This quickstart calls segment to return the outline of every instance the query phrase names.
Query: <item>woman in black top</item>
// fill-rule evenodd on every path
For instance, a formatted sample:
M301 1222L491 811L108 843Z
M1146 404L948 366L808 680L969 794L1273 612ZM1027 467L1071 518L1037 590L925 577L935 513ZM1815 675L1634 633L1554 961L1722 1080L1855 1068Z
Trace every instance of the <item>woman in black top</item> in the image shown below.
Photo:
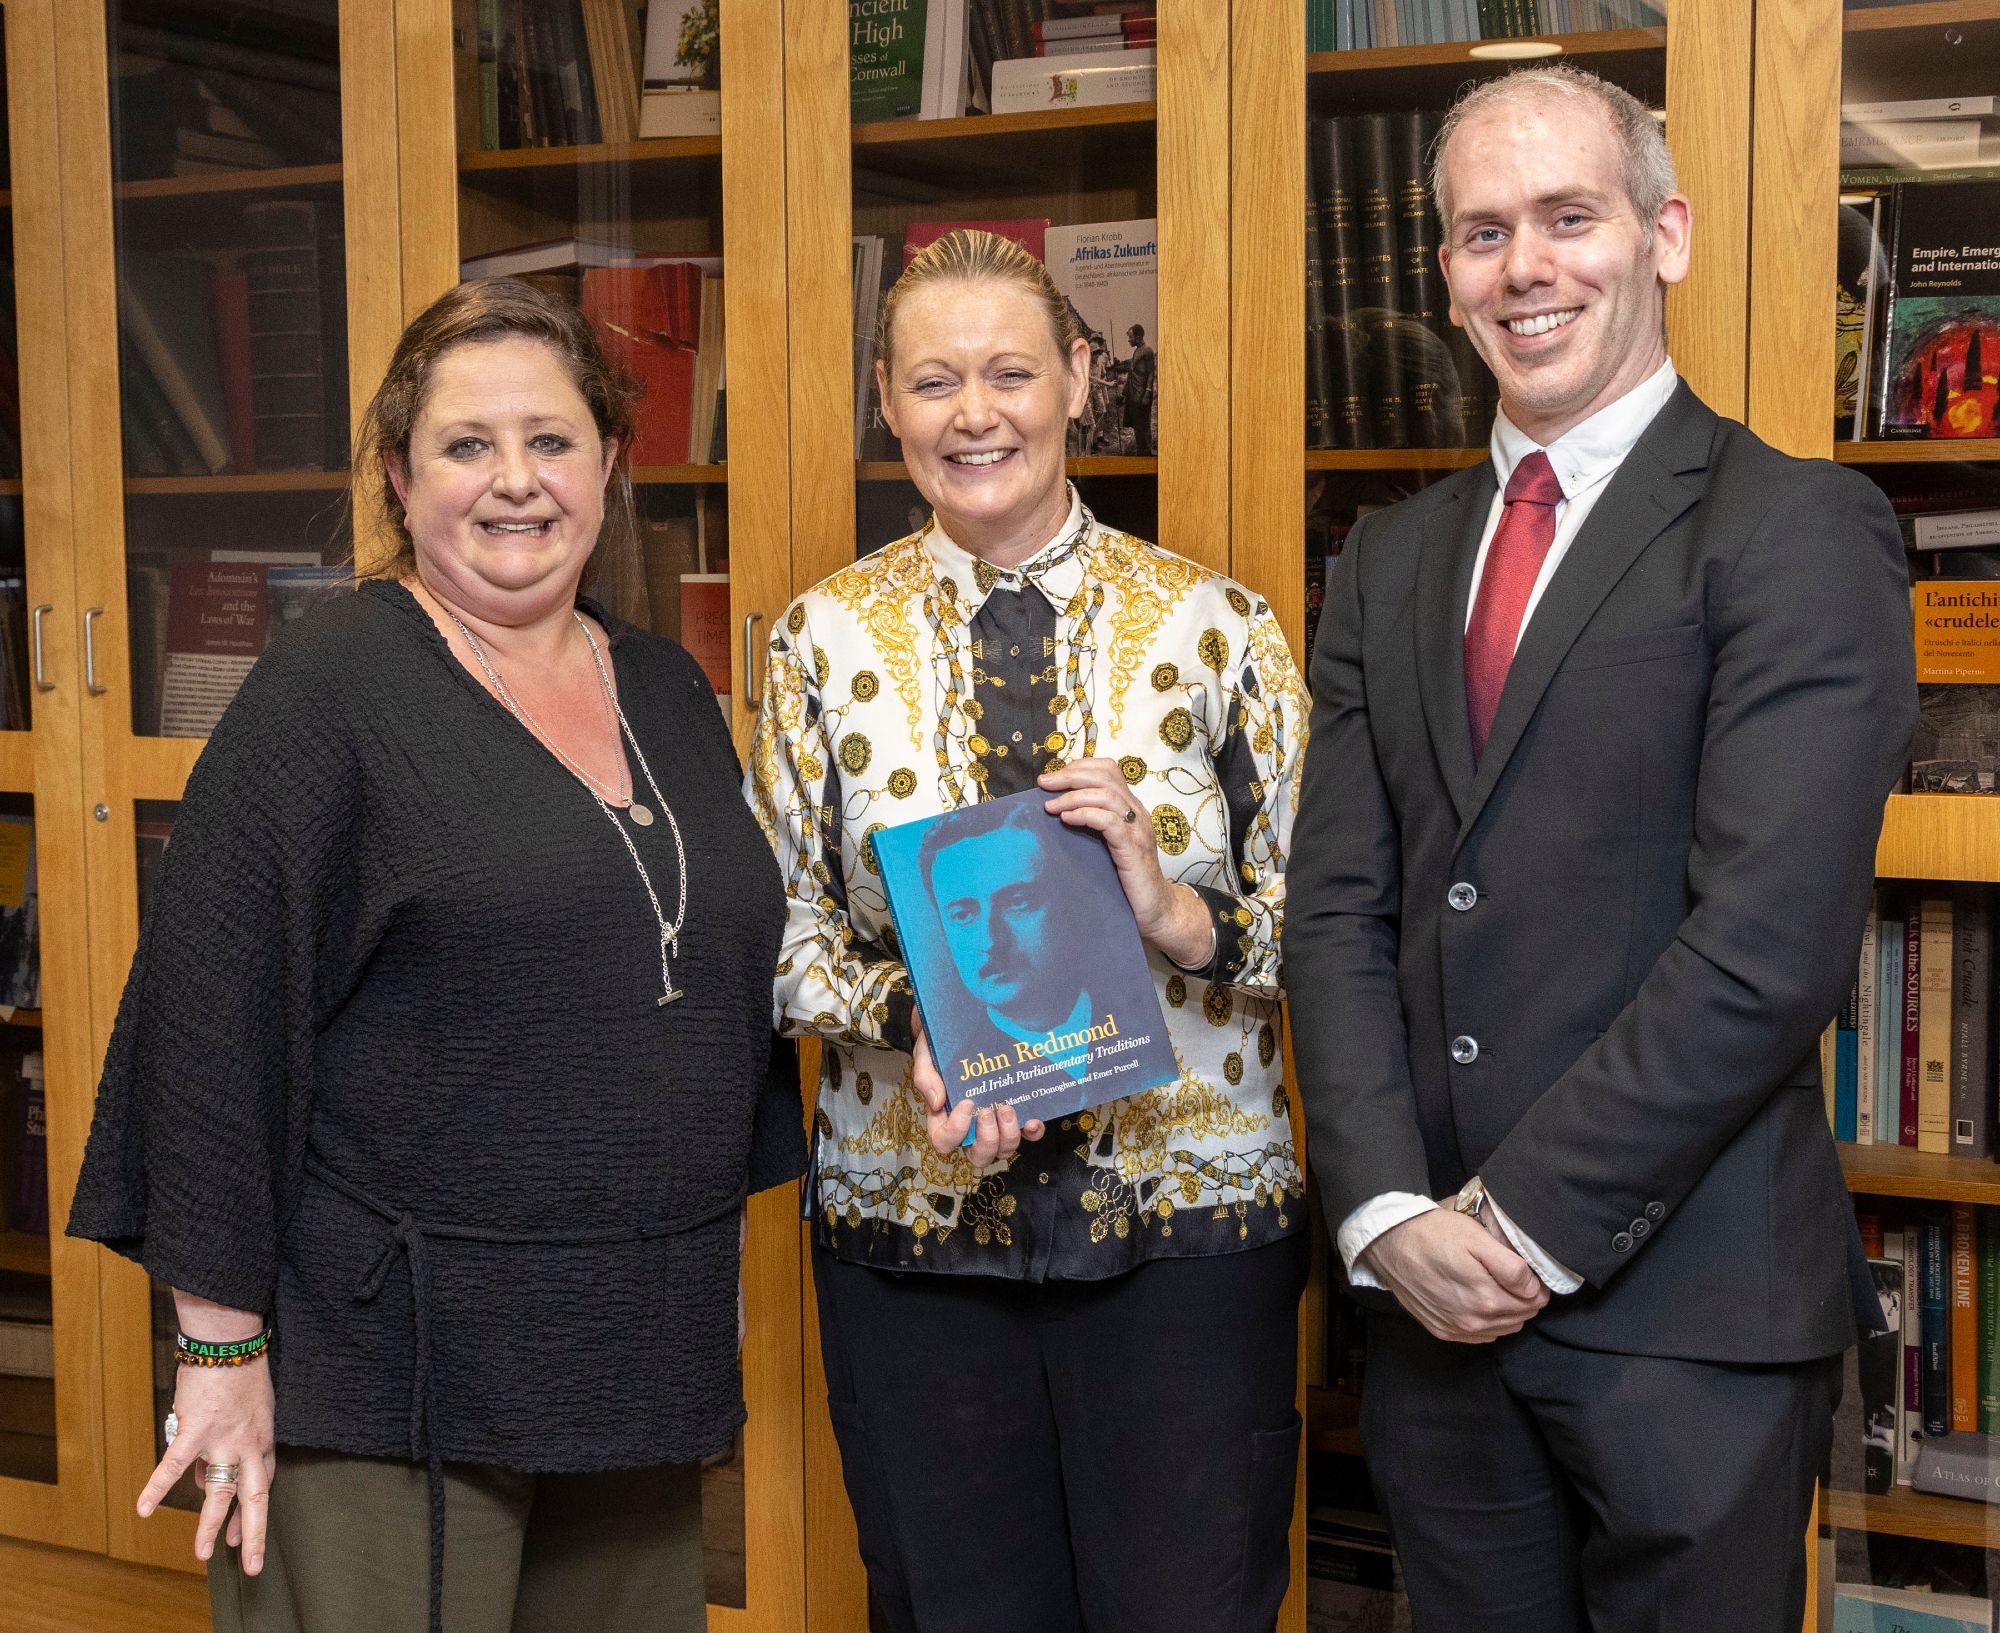
M684 650L610 617L577 592L599 538L631 527L629 400L579 314L518 283L498 279L455 288L409 326L367 417L356 473L374 479L401 548L389 571L289 631L255 668L192 773L119 1014L69 1228L134 1258L175 1290L184 1350L173 1440L138 1504L145 1514L191 1466L207 1491L197 1538L223 1628L405 1627L428 1599L431 1626L457 1629L704 1625L697 1460L728 1445L742 1418L736 1296L744 1197L798 1175L804 1160L797 1078L773 1047L769 980L785 911L776 866L736 793L736 760L713 692Z

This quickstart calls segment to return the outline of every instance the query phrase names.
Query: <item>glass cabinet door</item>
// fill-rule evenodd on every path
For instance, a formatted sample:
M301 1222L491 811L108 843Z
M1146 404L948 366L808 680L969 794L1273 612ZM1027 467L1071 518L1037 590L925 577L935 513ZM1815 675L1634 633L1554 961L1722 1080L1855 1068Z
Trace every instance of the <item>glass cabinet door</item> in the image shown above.
M84 818L76 796L78 711L77 608L72 576L62 231L56 108L55 8L44 0L8 0L0 9L0 84L6 103L0 126L0 399L0 1532L81 1547L102 1547L104 1532L99 1386L97 1254L61 1234L91 1109L91 1046L85 961Z
M1987 1436L2000 1432L2000 1395L1991 1339L2000 1295L2000 1150L1993 1127L1994 1034L1978 1020L2000 892L2000 693L1978 677L1977 610L2000 599L2000 389L2000 173L1994 167L2000 69L2000 6L1989 0L1826 8L1823 27L1838 30L1839 120L1836 195L1819 186L1799 208L1832 209L1836 223L1825 284L1800 293L1832 352L1808 396L1815 447L1872 480L1896 512L1908 553L1918 648L1919 725L1906 782L1890 797L1863 960L1835 1038L1827 1101L1887 1331L1865 1338L1851 1356L1823 1500L1817 1628L1987 1627L2000 1600L2000 1514L1963 1481L1986 1470ZM1893 1058L1907 1003L1917 1018L1916 1058L1929 1060L1922 1027L1942 1015L1953 1040L1937 1071L1906 1076Z
M78 600L82 601L83 763L93 890L91 944L94 1038L101 1058L138 930L141 861L157 852L188 774L217 718L277 629L352 580L352 525L346 493L352 420L394 335L396 207L393 149L385 168L369 134L394 128L390 0L240 0L194 7L161 0L107 0L78 13L63 37L63 188L72 334L78 336L72 421L79 468ZM138 1522L131 1506L160 1454L163 1410L171 1398L172 1298L130 1263L102 1255L106 1512L115 1554L190 1569L197 1493L185 1480L151 1520Z
M424 159L403 173L406 219L437 224L405 257L406 317L464 278L515 277L584 310L611 362L643 388L630 460L638 529L630 544L602 543L584 583L613 614L677 641L701 663L742 751L757 711L762 639L790 593L784 357L785 348L780 10L776 0L654 0L647 5L560 2L539 8L420 5L397 71L448 112L404 131ZM803 1627L798 1458L798 1245L794 1195L783 1188L753 1200L745 1269L748 1329L742 1364L750 1418L731 1451L704 1470L703 1503L710 1627Z

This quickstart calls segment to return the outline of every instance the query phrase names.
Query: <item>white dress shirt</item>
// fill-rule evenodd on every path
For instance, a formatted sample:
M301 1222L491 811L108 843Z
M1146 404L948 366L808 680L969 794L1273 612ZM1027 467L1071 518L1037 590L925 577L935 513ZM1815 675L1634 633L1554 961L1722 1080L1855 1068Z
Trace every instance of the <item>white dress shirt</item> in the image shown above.
M1554 539L1540 569L1523 614L1516 645L1580 529L1619 466L1676 389L1678 376L1670 360L1627 394L1563 434L1544 449L1564 495L1556 508ZM1407 1192L1388 1192L1357 1206L1340 1225L1336 1242L1354 1287L1379 1287L1381 1283L1358 1257L1386 1231L1438 1206L1432 1199ZM1497 481L1475 562L1465 612L1468 627L1490 549L1504 509L1506 486L1518 464L1540 446L1510 422L1503 411L1496 416L1490 440L1490 454ZM1485 1204L1508 1241L1555 1294L1572 1293L1582 1286L1581 1278L1551 1257L1515 1225L1490 1192Z

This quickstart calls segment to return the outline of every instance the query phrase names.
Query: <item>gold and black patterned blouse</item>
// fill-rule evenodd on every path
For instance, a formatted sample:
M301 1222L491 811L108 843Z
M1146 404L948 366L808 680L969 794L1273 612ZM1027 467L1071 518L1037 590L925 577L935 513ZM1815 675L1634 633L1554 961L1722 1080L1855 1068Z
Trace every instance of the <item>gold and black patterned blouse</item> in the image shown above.
M1069 519L1048 546L1012 572L976 560L932 523L834 575L793 602L774 637L746 792L783 868L791 906L775 992L781 1029L825 1040L807 1204L820 1244L843 1259L901 1269L1081 1279L1109 1276L1150 1258L1253 1248L1304 1227L1306 1215L1282 1082L1278 942L1308 710L1296 668L1270 608L1227 578L1098 523L1073 495ZM976 1171L962 1154L935 1154L910 1080L911 1000L871 842L877 830L1027 787L1043 769L1089 755L1114 758L1152 814L1164 872L1200 891L1217 926L1215 960L1197 973L1147 949L1181 1074L1176 1082L1063 1119L1009 1162Z

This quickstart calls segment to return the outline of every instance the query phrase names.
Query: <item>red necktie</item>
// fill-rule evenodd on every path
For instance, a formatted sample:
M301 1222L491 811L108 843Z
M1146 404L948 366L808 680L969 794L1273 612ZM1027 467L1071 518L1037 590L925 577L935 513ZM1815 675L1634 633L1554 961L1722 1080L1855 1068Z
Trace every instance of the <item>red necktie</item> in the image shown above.
M1525 609L1555 534L1555 508L1564 495L1546 454L1538 450L1521 460L1506 486L1504 510L1490 545L1464 643L1466 691L1475 767L1482 756L1519 636Z

